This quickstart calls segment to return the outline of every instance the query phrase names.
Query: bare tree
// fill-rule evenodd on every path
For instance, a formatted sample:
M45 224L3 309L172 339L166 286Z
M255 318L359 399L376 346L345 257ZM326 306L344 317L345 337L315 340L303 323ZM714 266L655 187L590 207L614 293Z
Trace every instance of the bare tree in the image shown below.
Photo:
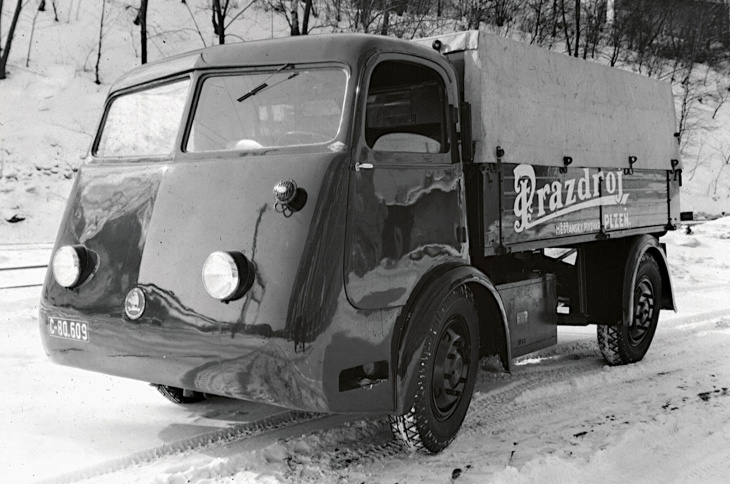
M212 0L211 11L212 9L212 20L213 30L218 39L219 44L225 44L227 34L226 31L235 20L242 16L244 12L248 10L257 0L251 0L245 7L241 8L238 12L234 13L238 6L238 2L230 0Z
M617 63L623 54L622 50L624 46L625 36L625 23L618 21L614 18L611 22L608 29L608 38L607 43L610 48L609 61L609 65L613 68Z
M712 118L714 120L719 110L728 99L730 96L730 84L721 85L718 81L716 100L717 104L713 111Z
M730 164L730 143L724 142L714 147L714 149L719 157L720 161L720 166L714 179L712 183L708 187L707 193L709 194L710 186L714 186L713 195L717 195L718 186L720 179L723 174L725 170Z
M318 13L312 0L265 0L266 7L284 18L289 26L290 36L305 35L311 33L310 22L312 16L317 17ZM328 11L332 10L335 24L340 21L342 12L342 0L336 0L325 5Z
M336 0L319 4L322 11L317 12L321 25L327 25L335 30L355 32L376 33L404 38L424 37L443 30L444 25L461 25L462 20L472 15L480 16L480 22L486 19L486 7L482 8L476 0L461 0L448 4L441 0ZM437 16L440 8L443 16ZM466 21L477 22L473 19Z
M562 23L564 35L564 39L566 43L566 48L569 56L572 52L571 41L571 37L569 29L569 24L565 4L565 0L560 0L561 8Z
M299 35L307 35L309 32L309 23L313 5L312 0L303 0L304 6L301 22L301 27L300 29L298 11L300 2L297 0L292 0L290 3L290 21L290 31L292 36Z
M141 64L146 64L148 60L147 49L147 18L148 0L140 0L140 6L136 17L133 23L140 27L141 62Z
M590 50L591 58L595 58L599 45L601 41L605 23L607 19L607 6L605 0L597 0L594 2L588 2L583 8L584 14L583 18L584 30L583 59L587 59Z
M194 15L190 8L190 7L186 0L182 0L182 3L185 5L194 25L204 47L208 47L204 37L203 36L200 27L199 27Z
M580 34L581 26L580 20L581 16L581 4L580 0L575 0L574 17L575 15L575 46L574 57L579 57Z
M530 44L543 45L544 35L546 27L549 21L549 7L548 0L529 0L526 7L522 25L522 29L530 34Z
M95 84L100 85L101 83L99 73L99 69L101 57L103 34L104 36L104 22L106 6L106 0L102 0L101 11L98 46L96 63L95 64Z
M45 11L45 0L40 0L39 5L33 17L29 39L28 48L26 59L26 67L29 67L31 50L32 49L34 33L35 29L36 21L39 13Z
M224 4L222 6L220 0L212 0L212 19L213 31L218 37L218 44L225 44L225 17L230 4L229 0L224 0Z
M23 4L22 5L22 0L18 0L16 6L14 13L8 32L4 48L0 57L0 80L5 79L7 74L6 71L7 62L11 48L15 31ZM0 7L2 7L1 3Z

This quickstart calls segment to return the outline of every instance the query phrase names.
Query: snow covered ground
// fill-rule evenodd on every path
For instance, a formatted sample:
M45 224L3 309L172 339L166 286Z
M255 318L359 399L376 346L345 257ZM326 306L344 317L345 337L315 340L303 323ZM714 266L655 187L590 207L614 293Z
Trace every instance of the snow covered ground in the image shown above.
M0 290L0 386L4 391L4 411L0 423L0 473L6 482L147 482L151 483L314 482L442 483L446 482L501 483L649 483L726 482L730 464L730 308L726 300L730 285L730 218L695 226L691 235L678 230L665 238L680 311L664 312L652 347L643 362L625 367L607 367L599 354L593 327L561 329L560 345L520 360L513 375L481 370L476 392L462 429L455 441L439 456L407 454L392 439L384 419L298 414L274 407L220 398L185 407L174 406L146 384L53 365L45 357L38 338L37 307L40 288ZM10 262L0 251L0 267Z

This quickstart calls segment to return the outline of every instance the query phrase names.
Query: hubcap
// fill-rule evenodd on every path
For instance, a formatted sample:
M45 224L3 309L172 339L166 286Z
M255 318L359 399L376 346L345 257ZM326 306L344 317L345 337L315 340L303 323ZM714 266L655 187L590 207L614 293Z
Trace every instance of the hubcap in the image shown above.
M634 298L635 302L633 323L629 329L629 334L632 344L636 345L640 344L652 324L655 307L654 289L649 278L643 278L636 286Z
M440 420L448 419L456 409L463 394L468 375L470 363L470 345L468 329L464 320L460 317L455 315L448 322L441 333L436 352L432 380L432 406L436 417Z

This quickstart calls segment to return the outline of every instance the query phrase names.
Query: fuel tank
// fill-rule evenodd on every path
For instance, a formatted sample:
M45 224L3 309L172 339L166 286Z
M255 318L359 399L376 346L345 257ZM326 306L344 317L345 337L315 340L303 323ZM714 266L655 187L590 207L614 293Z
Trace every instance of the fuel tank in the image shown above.
M50 268L43 289L39 321L44 348L54 362L120 376L307 410L335 410L344 404L333 401L329 394L338 395L336 380L341 368L347 368L353 350L335 321L366 319L346 301L342 275L348 168L345 153L311 155L242 157L196 162L105 164L86 164L78 174L54 248L80 244L93 254L96 262L92 276L77 288L68 289L57 284ZM214 251L239 251L254 267L254 283L242 298L225 303L211 297L204 289L201 272L205 259ZM296 211L276 210L272 189L279 180L294 180L304 196L303 205ZM142 290L146 305L143 314L133 321L125 312L125 297L134 287ZM83 342L58 335L58 321L84 322L89 336ZM370 351L368 345L384 349L389 335L377 336L364 346L358 337L358 353ZM324 374L324 360L330 362L330 374ZM390 397L383 397L383 409L390 405ZM340 338L334 347L328 342Z

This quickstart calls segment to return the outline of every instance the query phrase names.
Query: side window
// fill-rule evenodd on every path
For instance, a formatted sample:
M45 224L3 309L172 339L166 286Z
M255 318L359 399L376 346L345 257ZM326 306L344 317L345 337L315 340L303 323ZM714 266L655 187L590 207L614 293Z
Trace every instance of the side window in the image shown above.
M444 153L448 151L448 143L446 115L446 95L443 79L437 72L420 64L402 61L384 61L376 66L370 78L366 109L365 136L368 146L376 151L424 153Z

